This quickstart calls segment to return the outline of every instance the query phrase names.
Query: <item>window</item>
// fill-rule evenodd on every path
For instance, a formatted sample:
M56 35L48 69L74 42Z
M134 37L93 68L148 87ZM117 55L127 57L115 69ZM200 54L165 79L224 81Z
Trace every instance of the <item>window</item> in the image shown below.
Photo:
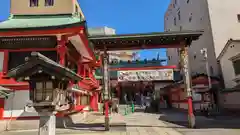
M179 10L178 15L178 20L181 20L181 14Z
M168 56L168 60L172 59L170 58L172 57Z
M54 0L45 0L45 6L53 6L54 4Z
M212 66L210 66L210 72L212 76L214 74L214 70Z
M30 0L30 7L37 7L39 3L39 0Z
M52 82L37 82L36 84L35 97L36 95L35 100L36 101L52 101L53 99L53 91L52 93L53 89L53 85Z
M189 17L189 22L193 21L192 20L192 16Z
M240 21L240 14L237 15L238 21L239 23Z
M90 103L90 97L88 95L84 95L80 97L80 104L83 105L89 105Z
M177 6L177 0L175 0L174 4L175 3Z
M177 53L179 57L180 55L180 49L177 49Z
M174 17L174 25L176 25L176 17Z
M75 12L78 13L79 11L78 12L78 7L79 6L75 5Z
M197 54L194 54L194 58L195 60L197 56L195 55Z
M233 66L235 74L236 75L240 75L240 59L233 61Z
M187 0L187 2L188 4L190 0Z

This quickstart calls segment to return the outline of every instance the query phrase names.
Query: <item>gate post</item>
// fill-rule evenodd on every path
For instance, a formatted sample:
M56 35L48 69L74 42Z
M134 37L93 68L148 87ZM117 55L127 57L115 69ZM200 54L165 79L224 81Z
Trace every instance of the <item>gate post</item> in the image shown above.
M181 61L182 69L184 75L185 91L186 92L187 92L188 109L188 123L190 128L194 128L195 126L195 117L193 111L192 94L192 93L191 76L189 66L189 60L188 51L188 47L185 41L180 43L182 47L180 53L180 57Z
M104 49L103 58L103 67L104 79L103 77L104 81L104 87L103 91L104 95L104 99L105 113L105 130L108 131L109 131L109 125L110 127L109 122L109 81L108 66L108 56L106 48Z

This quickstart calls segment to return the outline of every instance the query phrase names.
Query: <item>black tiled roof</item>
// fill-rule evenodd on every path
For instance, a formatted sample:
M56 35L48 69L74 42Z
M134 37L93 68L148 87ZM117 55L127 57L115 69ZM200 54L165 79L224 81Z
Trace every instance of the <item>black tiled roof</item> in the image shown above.
M32 75L39 70L39 68L43 69L43 72L47 72L48 74L53 75L59 78L66 78L70 80L78 81L83 79L71 70L62 66L54 61L37 52L33 52L31 55L31 56L24 64L20 65L13 69L8 72L7 76L13 78L17 78L15 79L25 76L30 76Z

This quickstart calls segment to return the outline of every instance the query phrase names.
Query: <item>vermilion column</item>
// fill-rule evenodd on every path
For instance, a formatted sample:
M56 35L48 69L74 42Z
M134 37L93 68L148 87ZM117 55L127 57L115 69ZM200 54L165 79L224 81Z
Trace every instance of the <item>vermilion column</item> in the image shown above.
M90 98L90 106L93 110L94 111L98 111L98 103L97 105L98 102L97 97L98 99L97 95L98 96L96 92L93 92L93 94Z
M4 50L4 55L3 68L3 72L5 75L8 71L8 67L9 55L9 51L8 50Z
M58 42L57 48L57 52L59 56L59 64L63 66L65 66L66 61L65 58L67 51L67 47L66 46L67 38L66 40L65 36L61 36L61 38Z

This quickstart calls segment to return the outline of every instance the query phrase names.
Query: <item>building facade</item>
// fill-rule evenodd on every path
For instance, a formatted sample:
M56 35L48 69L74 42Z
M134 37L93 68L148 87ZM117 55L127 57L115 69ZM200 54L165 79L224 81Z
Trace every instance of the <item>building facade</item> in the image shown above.
M11 78L7 77L7 73L12 69L24 63L25 63L25 58L31 56L31 52L38 52L55 62L60 64L62 67L67 68L79 76L82 76L83 80L70 84L68 89L70 95L74 100L73 107L73 111L83 111L83 109L88 109L93 104L93 110L98 110L98 94L97 89L99 88L99 84L94 75L94 68L99 67L94 64L99 63L88 41L87 28L85 22L84 16L78 3L77 0L65 1L67 0L23 0L20 2L17 0L11 0L11 16L6 20L0 23L0 45L1 43L0 52L0 86L2 86L13 90L12 94L6 99L0 98L1 105L0 106L0 120L5 119L22 119L39 118L37 111L27 112L25 108L27 104L31 104L32 102L29 97L30 93L29 83L23 82L18 82Z
M226 45L218 57L219 62L220 62L222 73L222 74L224 80L224 84L226 88L233 88L239 84L240 78L240 40L237 40L229 39Z
M240 40L229 39L225 46L218 57L221 67L223 79L224 79L225 89L224 88L221 92L221 99L222 108L226 109L227 110L234 110L232 111L240 110L240 102L239 98L240 92L240 49Z
M189 49L189 57L191 65L192 74L206 73L206 68L204 59L200 51L202 48L206 48L208 51L208 57L209 67L211 75L217 76L221 74L219 68L217 61L217 57L220 53L228 39L232 38L236 39L240 37L240 34L238 30L240 27L240 18L238 5L240 4L240 0L233 0L229 2L222 0L172 0L166 12L165 17L165 31L171 31L194 30L204 30L204 34L200 38L198 41L194 41ZM168 61L169 65L179 64L179 49L172 49L167 50Z
M139 53L136 51L127 50L125 51L117 51L109 52L109 58L110 62L115 61L130 61L139 59L140 57ZM112 28L106 27L105 25L105 27L89 28L88 31L89 35L92 36L99 36L108 35L106 36L116 35L116 30Z

